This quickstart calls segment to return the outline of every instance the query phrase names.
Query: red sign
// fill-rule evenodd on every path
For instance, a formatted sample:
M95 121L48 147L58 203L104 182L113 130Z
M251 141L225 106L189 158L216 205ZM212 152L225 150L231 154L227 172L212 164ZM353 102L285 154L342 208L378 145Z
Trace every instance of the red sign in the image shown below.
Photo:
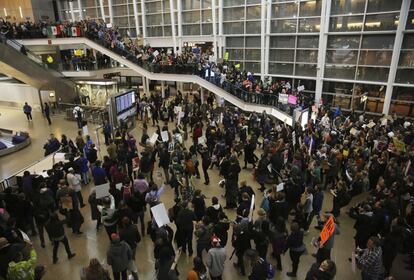
M48 39L48 45L51 45L52 44L52 40L50 39Z
M319 242L320 247L322 247L335 231L335 225L333 216L330 216L328 220L325 224L320 234L320 244Z

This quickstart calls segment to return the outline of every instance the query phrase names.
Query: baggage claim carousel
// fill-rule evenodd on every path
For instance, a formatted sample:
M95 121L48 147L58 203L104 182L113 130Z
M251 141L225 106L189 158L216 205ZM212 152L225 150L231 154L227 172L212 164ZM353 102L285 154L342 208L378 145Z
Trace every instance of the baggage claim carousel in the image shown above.
M4 156L10 154L26 147L31 143L30 137L29 137L28 133L24 132L18 132L6 129L0 128L0 156Z

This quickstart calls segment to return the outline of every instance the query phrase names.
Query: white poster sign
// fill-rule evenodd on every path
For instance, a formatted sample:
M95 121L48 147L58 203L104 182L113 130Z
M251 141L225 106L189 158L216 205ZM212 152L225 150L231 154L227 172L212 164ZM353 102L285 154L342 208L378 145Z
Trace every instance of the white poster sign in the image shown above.
M253 213L255 202L255 195L253 194L251 199L250 212L250 216L249 221L252 221L253 217Z
M277 192L283 191L284 189L284 183L281 183L277 185L276 188Z
M107 183L100 185L96 186L96 198L99 199L110 195L109 190L109 183Z
M89 135L89 133L87 125L86 125L82 127L83 134L84 136Z
M161 135L163 142L168 142L169 140L169 138L168 131L161 131Z
M151 207L151 211L158 226L158 227L162 227L162 226L170 223L170 219L169 219L167 211L164 204L162 203L159 204L153 207Z
M153 146L155 144L158 138L158 134L156 133L154 133L149 140L149 141Z

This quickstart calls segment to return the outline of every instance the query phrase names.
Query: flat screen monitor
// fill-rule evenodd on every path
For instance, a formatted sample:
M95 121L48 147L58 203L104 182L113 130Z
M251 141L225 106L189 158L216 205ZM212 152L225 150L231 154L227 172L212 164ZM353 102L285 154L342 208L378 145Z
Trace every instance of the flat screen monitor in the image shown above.
M129 110L135 106L135 91L129 91L115 97L115 101L117 113L117 115L119 115Z

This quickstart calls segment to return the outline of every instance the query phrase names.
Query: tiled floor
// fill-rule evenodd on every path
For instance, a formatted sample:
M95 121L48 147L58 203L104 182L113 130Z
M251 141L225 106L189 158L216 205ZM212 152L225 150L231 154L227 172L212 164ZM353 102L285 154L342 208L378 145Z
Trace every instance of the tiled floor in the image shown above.
M39 263L47 265L47 273L44 280L68 280L79 279L79 272L82 267L87 265L90 258L95 257L104 263L109 242L104 228L96 232L95 225L90 218L90 210L88 206L82 209L85 221L82 227L83 235L79 236L73 235L70 230L66 230L73 252L77 253L76 257L69 261L66 257L63 247L59 248L59 261L57 265L52 265L52 246L47 242L46 249L41 248L37 237L33 237L34 245L38 253ZM70 138L77 134L76 123L67 121L60 117L52 117L52 125L48 126L46 121L39 112L33 114L34 122L28 123L23 113L19 110L0 108L0 127L5 128L28 131L32 138L32 145L14 154L0 158L0 179L8 176L26 166L40 159L43 155L43 145L50 133L54 133L59 139L63 132ZM360 279L359 271L353 273L348 259L354 247L353 236L353 220L343 214L339 219L341 235L336 236L334 249L332 251L332 258L337 265L337 280L352 279ZM154 279L153 243L148 237L144 237L138 247L136 261L139 271L140 279ZM301 258L297 279L304 279L307 271L315 259L310 255L316 251L310 244L312 238L319 234L311 225L310 233L305 238L306 243L309 253ZM210 186L205 186L202 179L197 181L199 187L209 199L214 195L219 197L224 191L216 185L220 179L217 168L209 172L211 181ZM192 266L192 259L186 255L182 255L179 261L178 268L181 273L180 279L186 279L186 274ZM238 274L231 264L236 258L231 261L227 260L224 279L245 279ZM283 258L283 272L276 272L275 279L290 279L284 274L291 269L291 263L287 253ZM403 267L395 263L394 270L398 280L414 279L414 275L403 271ZM245 179L256 190L259 185L253 181L252 169L246 169L241 172L240 180ZM171 207L173 203L173 190L167 186L167 191L162 194L161 200L165 203L167 208ZM323 208L330 211L331 203L331 197L327 192ZM88 186L83 189L84 198L87 198L92 186ZM226 248L228 258L233 249L229 242ZM139 139L141 129L136 129L132 132ZM257 191L258 197L255 202L260 203L262 198L261 192ZM226 211L231 219L235 217L235 211ZM93 132L93 125L88 129ZM146 220L150 214L146 212ZM158 178L157 184L162 182ZM220 204L225 205L222 199ZM152 126L149 133L152 134ZM403 259L399 255L398 259Z

